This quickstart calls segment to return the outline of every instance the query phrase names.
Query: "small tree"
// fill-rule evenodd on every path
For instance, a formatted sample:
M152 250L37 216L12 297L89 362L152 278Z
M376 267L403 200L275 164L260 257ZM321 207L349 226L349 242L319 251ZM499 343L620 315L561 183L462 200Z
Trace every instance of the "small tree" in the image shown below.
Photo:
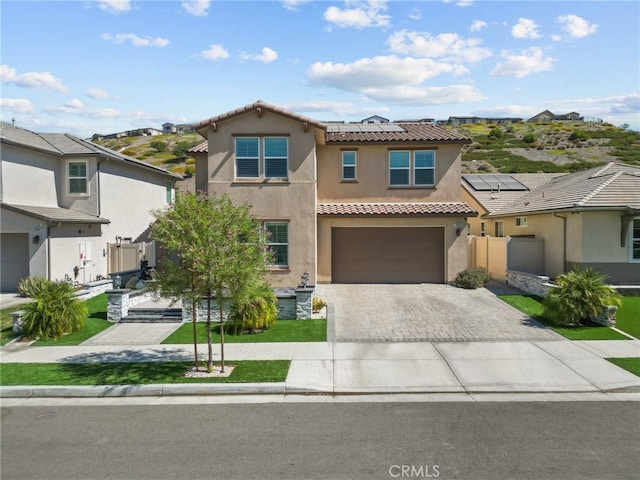
M246 204L235 206L228 196L208 196L204 194L178 195L175 205L167 210L156 213L156 222L153 227L153 238L170 253L160 265L157 277L160 288L175 296L181 288L189 287L188 295L195 310L202 298L207 300L208 371L213 369L211 331L211 314L212 298L216 300L221 328L221 367L224 372L224 329L222 323L225 306L248 296L248 289L263 279L269 259L269 254L259 220L250 214L250 207ZM192 319L195 327L195 311ZM194 332L194 350L196 340Z
M164 141L158 140L154 140L149 143L150 147L154 149L159 153L163 152L167 150L167 145Z
M25 305L23 319L23 332L25 336L32 338L38 337L42 339L58 338L64 334L76 332L84 328L85 321L88 311L86 305L74 296L75 291L73 287L65 282L56 282L44 280L38 290L33 297L35 302Z
M588 267L561 274L556 279L557 288L549 290L543 302L544 314L551 321L558 324L579 326L585 321L602 313L607 305L621 306L621 298L619 294L605 283L605 276Z

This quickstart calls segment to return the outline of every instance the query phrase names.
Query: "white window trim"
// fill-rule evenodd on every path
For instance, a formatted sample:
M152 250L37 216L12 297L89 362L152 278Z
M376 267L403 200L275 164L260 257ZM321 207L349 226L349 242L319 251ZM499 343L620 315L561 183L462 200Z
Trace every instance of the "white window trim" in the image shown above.
M272 224L283 224L287 225L287 243L282 243L270 242L268 238L266 240L266 246L268 247L272 245L287 245L287 260L286 264L281 265L276 263L267 265L272 269L289 269L290 261L289 263L290 257L290 222L285 220L263 220L263 228L266 234L268 233L267 225Z
M517 216L519 217L515 217L515 226L518 228L526 228L528 225L527 216Z
M350 182L357 181L357 151L353 150L346 150L342 151L341 168L341 177L342 181ZM345 165L344 160L345 160L344 155L346 153L353 153L354 157L354 165ZM353 167L354 171L354 175L353 178L345 178L344 173L346 167Z
M89 168L89 160L68 159L65 166L65 172L66 194L70 196L81 197L86 197L90 196ZM70 183L71 179L77 179L83 177L71 177L69 171L71 163L83 163L85 166L86 177L85 175L86 192L71 192Z
M435 151L431 150L389 150L388 169L388 186L391 188L402 188L406 187L425 188L431 188L436 186L436 163L437 161ZM409 173L408 179L409 183L405 184L391 184L391 170L407 170L407 168L391 167L391 152L407 152L409 155L409 165L408 169ZM415 168L415 156L416 152L432 152L433 156L433 167L423 167ZM416 184L415 180L416 170L429 170L433 171L433 183Z
M282 180L288 180L289 178L290 151L289 138L281 135L266 135L262 136L234 136L234 179L243 181L248 180L252 181L269 179ZM287 144L287 155L286 160L287 176L283 177L266 176L266 164L267 158L265 152L266 151L265 142L267 138L282 138L286 140ZM238 175L238 167L237 162L238 158L243 159L253 159L256 157L237 157L237 145L236 141L240 138L249 139L256 139L258 142L258 176L243 177ZM283 158L281 157L268 157L271 158Z
M633 258L633 239L634 241L633 232L633 222L636 221L640 221L640 217L634 217L631 222L629 226L628 240L629 250L629 262L632 263L640 263L640 258Z

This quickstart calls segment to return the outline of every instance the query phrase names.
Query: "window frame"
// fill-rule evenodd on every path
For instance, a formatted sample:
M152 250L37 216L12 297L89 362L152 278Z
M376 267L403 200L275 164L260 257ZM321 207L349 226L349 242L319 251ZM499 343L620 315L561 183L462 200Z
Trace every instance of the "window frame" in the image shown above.
M286 246L286 263L278 263L277 258L273 258L276 262L269 264L269 267L275 269L289 269L289 247L290 243L289 234L289 222L281 220L263 220L263 228L265 232L266 237L265 244L270 250L272 246ZM286 226L286 242L273 242L269 237L270 232L268 228L269 225L275 225ZM276 256L274 253L274 257Z
M640 263L640 256L636 258L634 256L634 242L638 242L638 247L640 250L640 217L634 217L631 221L629 231L629 261L632 263ZM634 236L634 223L638 222L638 237Z
M342 171L341 180L345 182L350 182L357 181L357 150L346 150L342 152ZM345 154L352 155L353 157L353 165L345 164ZM353 176L348 178L345 174L345 168L353 168Z
M436 154L435 150L429 149L417 149L413 150L389 150L388 175L388 184L389 188L434 188L436 184ZM408 155L408 167L392 167L392 155L398 153L403 153ZM407 170L407 183L392 183L392 170ZM420 171L432 171L432 183L418 183L416 175ZM416 156L425 153L429 154L431 162L431 166L417 166Z
M499 237L500 238L504 237L504 221L495 221L494 225L494 229L495 237Z
M526 228L528 225L527 216L518 216L516 217L515 218L515 227L520 228Z
M90 196L89 179L89 162L86 160L68 160L66 166L66 190L68 195L77 196ZM84 179L84 191L80 192L73 192L71 186L71 180L81 180ZM74 175L71 174L71 166L75 164L82 164L84 167L84 176Z
M289 180L289 153L290 149L289 142L289 137L284 135L238 135L234 137L234 179L237 181L263 181L271 179L278 180ZM267 156L267 143L269 139L280 139L285 141L286 156ZM238 156L238 140L254 140L257 144L257 156ZM243 175L239 175L238 168L238 160L251 160L256 162L257 174L249 176ZM267 162L270 160L284 160L285 164L286 176L269 175Z

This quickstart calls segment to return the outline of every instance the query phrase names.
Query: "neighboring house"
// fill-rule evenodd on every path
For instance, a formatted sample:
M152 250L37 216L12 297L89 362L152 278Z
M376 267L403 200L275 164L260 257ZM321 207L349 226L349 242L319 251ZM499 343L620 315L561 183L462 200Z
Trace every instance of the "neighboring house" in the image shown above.
M203 121L195 129L208 140L190 150L196 161L196 189L213 194L228 194L235 202L249 202L254 214L262 219L275 260L271 270L275 275L274 286L289 287L298 285L304 272L309 273L309 283L387 283L446 282L467 267L466 221L477 213L462 201L460 182L462 145L471 142L466 136L425 123L323 123L259 101Z
M544 274L552 277L578 266L589 266L608 276L612 284L640 284L640 167L611 163L604 166L569 174L464 175L462 183L465 201L480 212L480 218L470 220L472 235L483 235L498 236L526 236L544 239ZM511 177L525 187L518 191L515 183L509 182L511 189L503 187L498 191L495 177Z
M68 134L39 134L2 122L0 134L0 204L1 208L0 227L1 256L0 291L14 291L17 282L28 275L59 279L69 278L82 283L107 274L107 243L114 243L118 240L147 241L148 229L152 219L151 210L162 207L173 200L175 182L182 177L159 168L112 151Z
M548 110L543 111L527 120L527 122L535 123L539 123L555 121L584 121L584 118L577 112L571 112L564 114L555 114ZM601 120L599 119L593 119L596 120Z
M458 126L459 125L471 124L482 123L486 123L485 119L475 116L450 116L447 122L450 125Z
M373 115L362 120L361 123L388 123L391 121L390 120L384 117L377 115Z
M176 128L175 124L168 122L166 122L162 124L162 128L163 134L171 134L176 133Z

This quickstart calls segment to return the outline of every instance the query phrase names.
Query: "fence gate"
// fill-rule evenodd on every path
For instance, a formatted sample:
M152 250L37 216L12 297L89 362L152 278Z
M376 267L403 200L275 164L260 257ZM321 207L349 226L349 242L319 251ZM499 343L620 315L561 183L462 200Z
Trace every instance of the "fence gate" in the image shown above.
M147 260L150 266L155 266L156 261L155 254L155 242L128 243L107 243L108 259L108 273L119 272L139 269L141 260Z

